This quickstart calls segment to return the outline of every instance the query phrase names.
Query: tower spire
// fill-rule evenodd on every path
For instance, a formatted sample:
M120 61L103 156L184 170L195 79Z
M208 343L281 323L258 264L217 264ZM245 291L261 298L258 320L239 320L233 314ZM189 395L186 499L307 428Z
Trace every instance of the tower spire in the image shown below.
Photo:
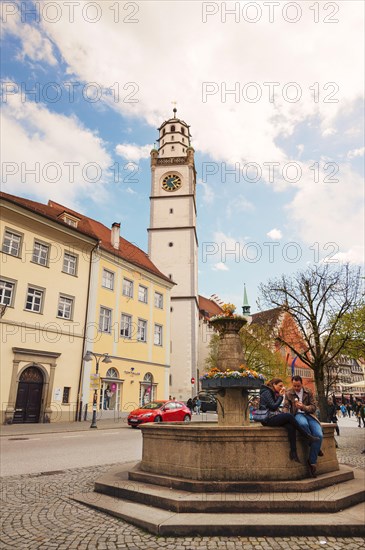
M248 302L247 292L246 290L246 286L244 283L244 291L243 302L242 311L244 316L249 315L250 315L250 306Z
M177 118L176 113L177 115L177 109L176 107L177 103L178 102L174 101L171 103L174 105L173 112L173 118L175 119Z

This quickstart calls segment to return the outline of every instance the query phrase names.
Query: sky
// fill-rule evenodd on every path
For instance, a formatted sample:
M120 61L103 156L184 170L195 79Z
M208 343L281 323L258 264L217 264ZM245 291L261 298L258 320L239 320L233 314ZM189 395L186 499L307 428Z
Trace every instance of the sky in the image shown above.
M147 251L147 230L149 223L150 153L162 122L170 117L176 105L178 117L190 124L197 172L197 192L199 255L199 293L208 297L215 293L224 301L241 306L245 283L253 313L261 304L257 286L284 273L290 274L319 262L363 264L364 258L364 91L364 5L362 1L238 2L163 1L117 2L60 1L16 2L4 0L1 5L2 31L1 78L2 82L1 167L1 190L42 202L54 200L105 223L120 222L122 236Z

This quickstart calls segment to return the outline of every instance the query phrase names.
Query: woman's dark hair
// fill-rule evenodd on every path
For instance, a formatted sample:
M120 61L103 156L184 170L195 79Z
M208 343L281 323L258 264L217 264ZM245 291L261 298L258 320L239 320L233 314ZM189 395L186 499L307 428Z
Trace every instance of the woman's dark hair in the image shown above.
M283 380L279 378L274 378L272 379L266 383L266 385L273 389L274 384L277 385L275 384L282 383L283 381Z

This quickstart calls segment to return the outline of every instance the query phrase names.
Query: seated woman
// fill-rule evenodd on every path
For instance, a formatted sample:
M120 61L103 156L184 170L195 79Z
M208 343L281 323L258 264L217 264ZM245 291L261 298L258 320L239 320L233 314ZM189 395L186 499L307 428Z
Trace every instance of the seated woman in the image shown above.
M285 389L283 382L280 378L274 378L260 388L260 410L268 410L268 418L261 422L263 426L278 427L285 427L288 433L288 437L290 446L290 451L289 455L290 459L300 463L297 455L296 442L296 429L307 441L312 442L318 440L318 438L308 434L296 421L294 416L292 414L280 412L279 408L283 400Z

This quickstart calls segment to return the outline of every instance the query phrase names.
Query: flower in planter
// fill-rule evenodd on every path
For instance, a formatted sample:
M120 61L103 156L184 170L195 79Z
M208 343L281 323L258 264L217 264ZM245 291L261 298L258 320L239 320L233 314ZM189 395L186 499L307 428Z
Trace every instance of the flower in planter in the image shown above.
M233 371L228 369L225 371L221 371L215 367L211 369L200 378L200 380L219 379L235 379L250 378L254 379L265 380L265 377L261 374L260 374L255 371L248 369L242 364L238 369Z

